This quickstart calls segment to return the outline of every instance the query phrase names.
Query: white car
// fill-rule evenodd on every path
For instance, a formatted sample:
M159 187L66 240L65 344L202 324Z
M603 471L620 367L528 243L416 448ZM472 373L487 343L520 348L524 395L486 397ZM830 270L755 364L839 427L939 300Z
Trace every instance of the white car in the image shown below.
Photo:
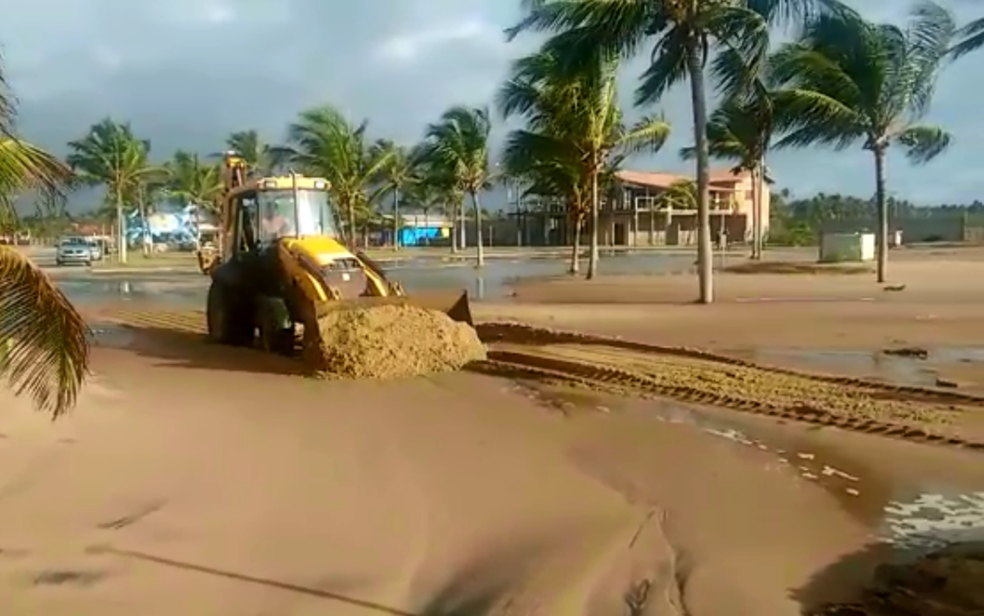
M67 237L61 239L58 244L56 255L56 264L59 266L72 265L83 265L90 266L94 259L94 249L98 249L91 241L83 237ZM101 259L101 250L99 250L100 256Z

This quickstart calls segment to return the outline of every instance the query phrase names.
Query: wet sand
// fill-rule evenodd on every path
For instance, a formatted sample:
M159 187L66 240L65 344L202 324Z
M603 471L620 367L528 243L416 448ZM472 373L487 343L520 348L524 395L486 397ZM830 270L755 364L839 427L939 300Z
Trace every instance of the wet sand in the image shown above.
M524 384L468 373L387 383L319 382L299 379L280 358L177 341L111 335L95 353L95 375L73 416L53 424L2 392L0 511L0 611L19 614L297 614L531 614L748 616L797 614L815 604L848 598L885 554L870 544L978 532L984 521L984 469L977 455L673 403ZM895 271L908 282L905 292L883 291L868 278L719 277L721 303L707 308L687 305L697 286L689 277L611 279L594 282L540 282L517 286L518 299L529 302L476 307L479 318L509 318L669 345L696 346L739 354L767 348L881 349L888 345L983 346L979 298L958 283L973 270L955 268L957 284L900 263ZM935 528L926 496L963 500L962 528ZM974 362L956 362L968 384L981 381ZM795 301L745 301L757 297L800 298Z
M634 412L557 414L526 390L504 381L467 373L388 384L311 382L277 374L244 373L256 364L229 356L225 372L139 356L127 350L97 349L95 377L74 415L54 425L5 396L0 462L7 470L1 489L0 606L9 613L276 614L338 613L448 614L456 604L489 602L487 613L624 614L627 593L645 594L652 613L728 614L798 614L799 606L788 590L863 543L868 527L822 489L779 468L771 458L691 425L666 423L649 416L644 401L624 401ZM227 350L210 349L214 361Z
M514 301L482 305L475 310L478 318L489 320L515 320L551 327L618 336L652 344L695 347L774 364L813 370L912 382L916 375L921 385L935 384L937 376L970 393L984 394L984 285L973 284L981 272L980 250L942 251L938 256L920 250L920 260L910 255L892 262L890 285L878 285L871 275L758 275L720 274L716 276L717 303L707 306L693 305L698 289L692 276L604 276L594 281L566 279L514 283ZM913 346L929 351L929 361L890 362L881 351ZM885 290L902 285L902 291Z

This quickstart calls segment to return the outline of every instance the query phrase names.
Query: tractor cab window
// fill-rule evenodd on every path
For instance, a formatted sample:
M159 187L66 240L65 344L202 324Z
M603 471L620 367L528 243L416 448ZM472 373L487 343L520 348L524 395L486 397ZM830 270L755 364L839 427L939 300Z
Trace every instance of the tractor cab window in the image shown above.
M268 245L283 237L296 237L295 223L296 219L294 201L292 192L288 191L284 194L280 191L264 191L259 194L259 211L260 215L258 239L261 245Z
M332 209L328 200L328 194L325 190L300 189L296 191L290 190L266 190L259 193L260 210L262 218L260 235L261 241L274 241L281 237L325 236L334 237L338 235Z
M238 212L238 221L239 228L238 239L236 243L238 251L249 251L257 249L258 232L257 234L258 202L255 193L248 193L237 198L238 202L236 209Z

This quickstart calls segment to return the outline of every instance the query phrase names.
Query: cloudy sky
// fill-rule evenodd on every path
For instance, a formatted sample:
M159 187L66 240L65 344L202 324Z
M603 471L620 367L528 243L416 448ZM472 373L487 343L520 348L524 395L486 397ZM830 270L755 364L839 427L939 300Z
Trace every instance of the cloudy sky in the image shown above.
M217 151L230 131L256 127L268 140L277 141L298 110L324 103L336 104L354 119L369 118L373 135L410 143L450 104L487 104L507 72L511 60L530 48L532 41L507 44L501 32L519 17L519 0L172 0L157 2L139 0L0 0L7 8L0 29L6 72L20 102L20 130L27 138L58 152L102 117L131 121L137 133L152 140L155 156L166 157L177 147L202 152ZM956 145L946 157L923 168L912 168L899 156L890 158L890 191L924 203L970 200L981 196L980 152L984 150L984 124L979 119L984 83L984 51L953 66L942 80L930 120L944 125L956 135ZM800 195L821 191L870 195L873 191L872 162L860 149L842 153L806 151L775 154L771 162L779 184ZM690 114L687 89L679 88L658 105L677 129L673 141L660 155L632 163L638 169L686 170L675 154L688 140ZM865 0L867 15L880 20L902 21L908 4L905 0ZM984 13L984 4L968 0L949 0L961 19ZM637 75L638 62L627 69Z

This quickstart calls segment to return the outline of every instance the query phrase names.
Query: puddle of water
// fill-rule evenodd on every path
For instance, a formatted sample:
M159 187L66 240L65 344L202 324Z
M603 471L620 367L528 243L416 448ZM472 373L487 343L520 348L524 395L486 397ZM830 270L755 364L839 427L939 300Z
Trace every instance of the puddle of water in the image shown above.
M789 365L806 369L829 371L856 376L871 376L899 384L926 386L937 386L937 370L943 365L949 363L984 363L984 347L932 347L927 349L929 355L924 359L889 354L879 351L809 349L795 348L764 348L736 353L753 361L773 365Z
M954 543L984 541L984 491L967 493L947 491L943 492L924 492L910 499L890 502L886 505L881 534L883 540L901 548L924 550L936 550Z
M432 261L410 259L383 267L410 292L432 290L467 289L478 299L500 299L509 296L509 286L516 280L564 275L569 264L565 258L544 259L489 259L482 270L477 270L472 263L436 264ZM175 304L201 306L206 298L208 279L198 274L107 274L99 275L83 272L58 277L57 283L73 301L92 302L111 300L160 300ZM606 257L601 266L604 273L619 274L655 274L678 270L691 265L692 256L650 253Z
M108 301L159 301L170 305L193 306L204 305L208 288L200 281L177 281L114 279L116 280L59 280L58 285L71 301L82 304Z
M814 483L826 491L850 514L871 528L874 535L881 541L901 546L935 549L947 543L959 541L984 540L984 484L978 485L975 491L953 485L947 485L942 477L912 477L897 469L886 459L884 467L872 465L850 454L850 450L823 443L811 436L816 430L797 425L763 423L758 427L740 419L728 421L728 411L705 410L662 401L646 405L645 415L665 422L689 424L706 433L732 442L737 446L752 448L772 455L776 463L765 468L797 474L803 481Z
M984 348L978 347L934 347L929 354L928 361L934 363L950 363L955 362L984 363Z

